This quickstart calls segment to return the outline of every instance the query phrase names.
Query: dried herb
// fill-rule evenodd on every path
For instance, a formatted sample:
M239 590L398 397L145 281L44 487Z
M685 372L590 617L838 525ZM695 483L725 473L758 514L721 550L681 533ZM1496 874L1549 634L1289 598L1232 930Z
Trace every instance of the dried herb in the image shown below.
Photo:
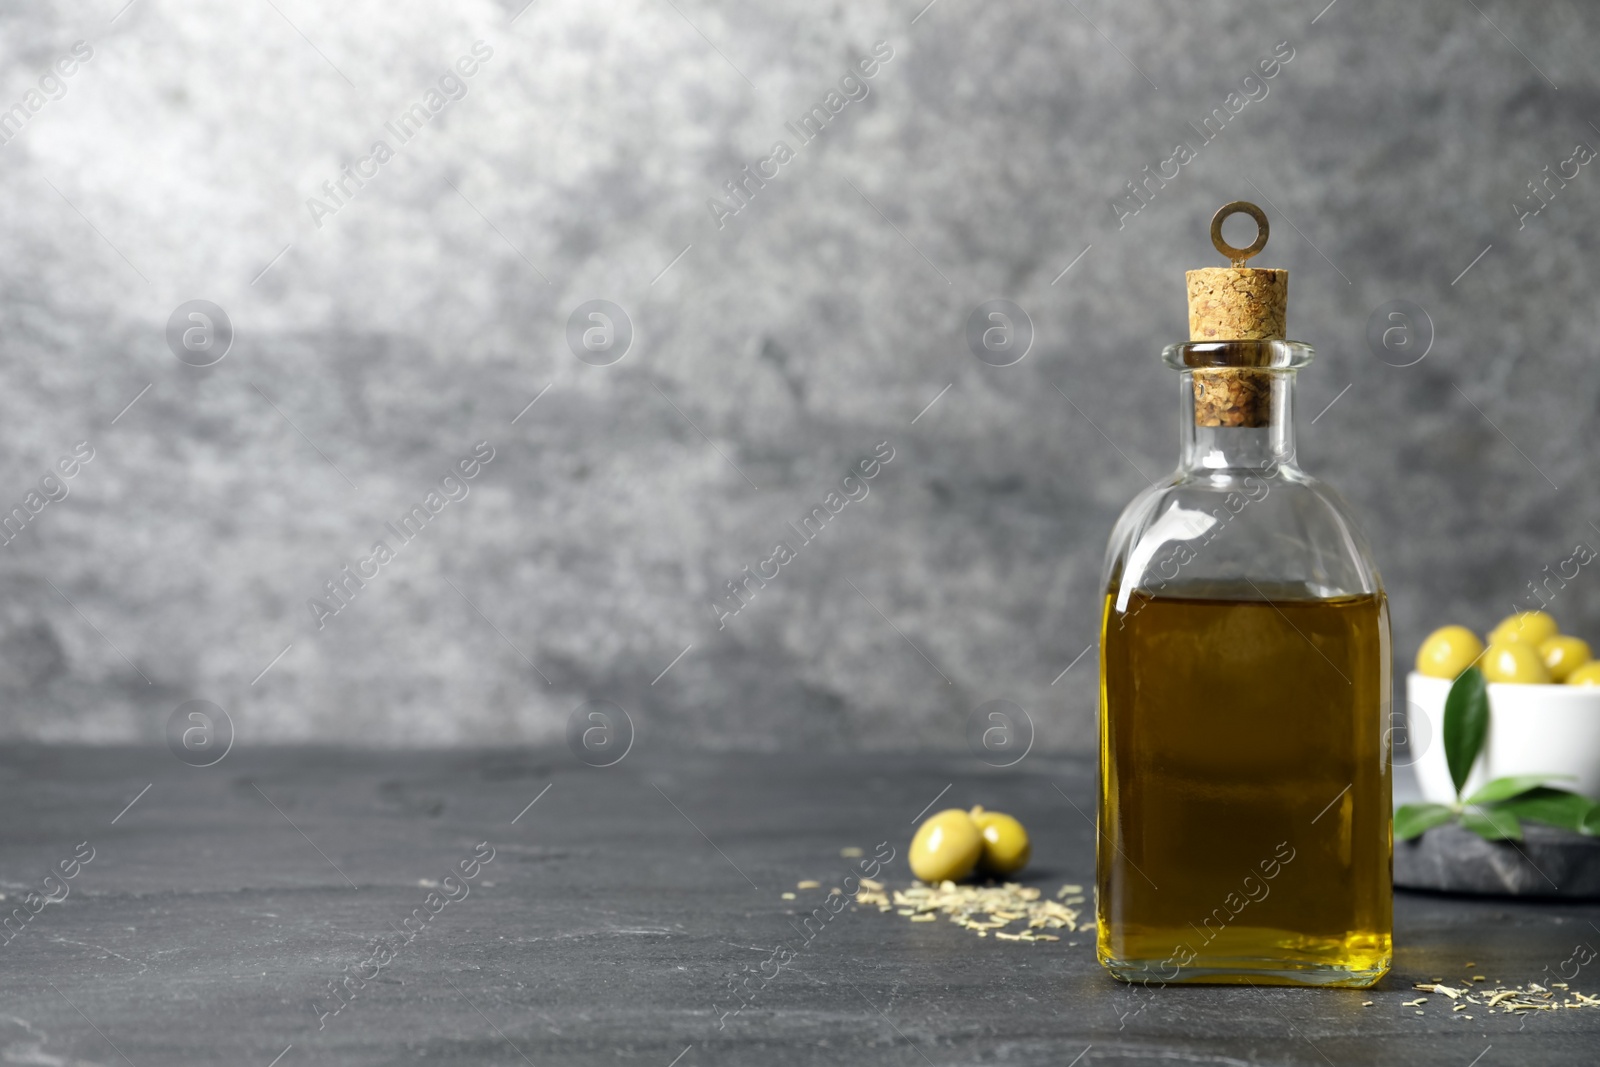
M983 885L959 884L948 881L933 885L917 883L904 890L892 890L892 900L887 892L865 890L856 897L859 904L876 904L882 912L893 910L914 922L934 922L940 914L982 938L993 934L999 940L1031 942L1059 941L1061 935L1047 931L1086 932L1093 930L1093 922L1080 923L1081 911L1071 905L1084 903L1080 885L1063 885L1055 900L1044 898L1040 889L1013 883Z

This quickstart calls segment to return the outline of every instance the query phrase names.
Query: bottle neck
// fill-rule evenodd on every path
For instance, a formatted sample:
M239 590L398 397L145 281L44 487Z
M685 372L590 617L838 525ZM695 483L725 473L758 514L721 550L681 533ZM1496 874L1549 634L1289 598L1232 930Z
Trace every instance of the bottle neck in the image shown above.
M1180 393L1180 473L1208 476L1265 472L1268 476L1280 469L1296 469L1293 407L1295 370L1291 369L1254 369L1248 373L1258 377L1264 394L1255 400L1256 418L1243 420L1254 425L1222 425L1230 420L1225 415L1221 418L1196 399L1195 371L1184 370Z

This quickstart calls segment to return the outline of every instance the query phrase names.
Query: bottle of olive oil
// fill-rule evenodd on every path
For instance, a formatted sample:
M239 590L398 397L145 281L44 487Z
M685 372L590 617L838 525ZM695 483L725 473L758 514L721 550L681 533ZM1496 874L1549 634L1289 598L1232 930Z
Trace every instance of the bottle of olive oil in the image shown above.
M1267 219L1256 206L1237 201L1216 213L1211 238L1232 266L1188 271L1191 342L1167 347L1163 360L1180 374L1181 454L1177 472L1130 503L1112 534L1108 551L1101 637L1101 777L1097 879L1098 956L1115 977L1130 981L1367 986L1380 979L1391 963L1391 774L1386 726L1391 704L1390 637L1385 595L1367 546L1341 499L1297 465L1293 431L1293 379L1314 356L1310 346L1285 339L1287 272L1244 267L1268 239ZM1232 249L1221 238L1221 220L1241 210L1257 219L1258 237L1249 249Z

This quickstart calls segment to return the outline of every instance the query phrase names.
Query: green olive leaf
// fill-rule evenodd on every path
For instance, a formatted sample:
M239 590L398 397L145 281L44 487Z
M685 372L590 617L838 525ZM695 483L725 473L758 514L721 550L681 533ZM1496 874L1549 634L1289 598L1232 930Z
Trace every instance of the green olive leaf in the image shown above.
M1427 830L1451 820L1454 814L1453 809L1447 805L1430 803L1405 804L1395 811L1393 826L1395 839L1403 841L1419 836Z
M1470 666L1456 678L1446 699L1443 724L1443 739L1448 767L1458 798L1484 743L1489 721L1489 706L1484 678L1477 666Z
M1486 804L1511 798L1554 781L1573 780L1573 775L1517 775L1498 778L1491 781L1464 800L1466 804Z
M1582 825L1579 829L1583 833L1591 835L1600 835L1600 804L1596 804L1586 816Z
M1499 809L1477 809L1463 813L1460 820L1462 826L1476 833L1485 840L1522 839L1522 828L1516 816Z
M1497 813L1506 813L1520 820L1531 821L1570 830L1582 832L1585 823L1600 807L1595 802L1584 796L1558 789L1540 788L1495 805L1492 810Z

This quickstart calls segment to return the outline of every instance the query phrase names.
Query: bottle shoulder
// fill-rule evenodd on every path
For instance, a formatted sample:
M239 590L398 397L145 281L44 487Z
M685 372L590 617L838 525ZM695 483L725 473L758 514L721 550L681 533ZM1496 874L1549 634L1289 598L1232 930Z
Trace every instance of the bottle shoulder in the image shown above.
M1368 543L1348 505L1332 487L1298 469L1285 466L1267 473L1256 469L1179 471L1139 494L1125 507L1108 544L1104 576L1107 589L1198 596L1197 590L1272 588L1315 599L1382 592L1381 580Z

